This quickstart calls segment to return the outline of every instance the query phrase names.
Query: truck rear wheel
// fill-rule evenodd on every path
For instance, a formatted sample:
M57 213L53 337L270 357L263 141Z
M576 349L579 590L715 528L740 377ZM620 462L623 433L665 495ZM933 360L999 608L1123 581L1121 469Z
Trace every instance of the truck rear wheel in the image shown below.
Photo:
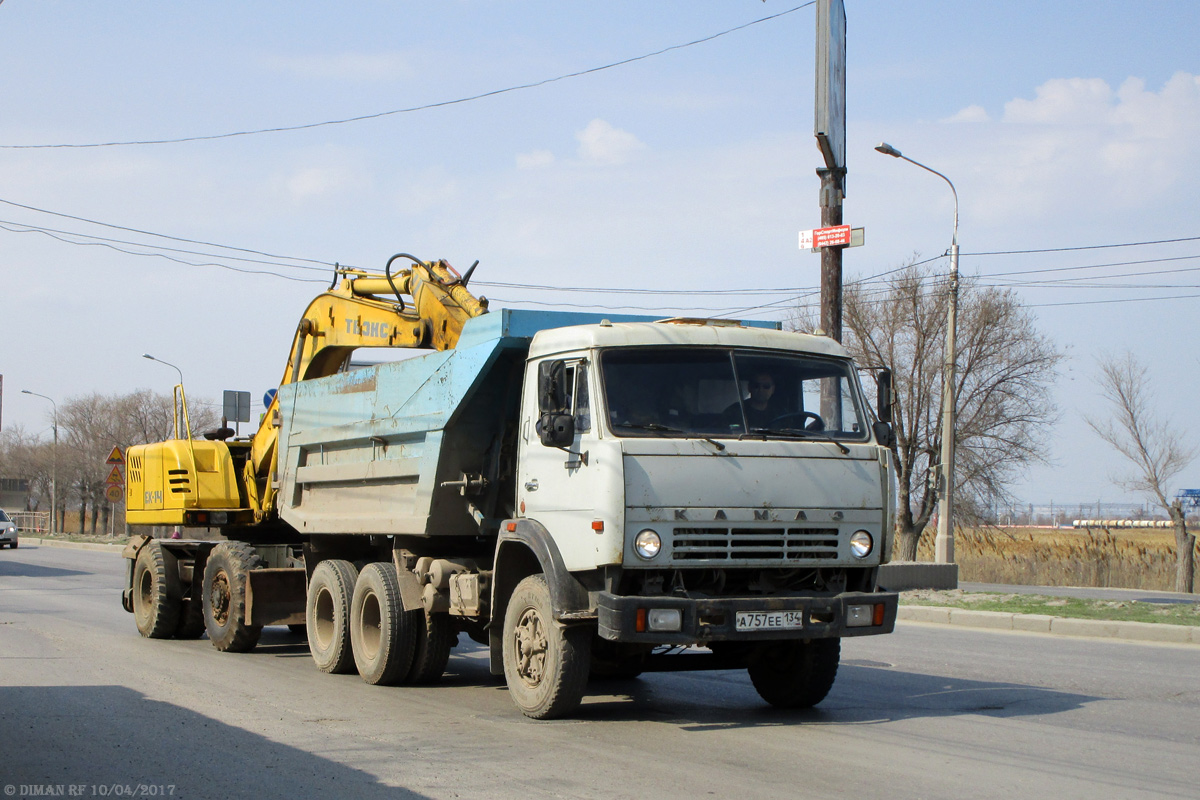
M830 638L805 641L796 640L767 643L757 646L748 673L757 692L768 703L781 708L806 708L814 706L824 699L834 684L840 658L840 638Z
M163 549L159 542L151 540L140 551L135 562L133 577L132 605L137 627L142 636L148 638L170 638L174 633L179 622L181 611L181 586L175 556Z
M410 615L404 612L400 594L399 581L393 565L376 562L364 566L356 581L351 604L350 626L353 657L359 673L365 682L374 685L389 685L398 683L406 677L412 665L416 643L416 628Z
M318 669L326 673L341 674L352 672L355 666L350 633L351 602L359 572L350 561L330 559L319 563L314 570L309 583L306 610L307 635L310 652Z
M413 662L405 682L413 684L432 683L440 680L445 670L451 650L456 640L456 635L448 615L444 613L431 613L419 610L406 613L412 616L417 632Z
M226 652L246 652L254 648L261 634L262 626L246 624L245 619L248 572L262 566L263 562L250 545L243 542L227 541L218 543L209 554L204 570L203 585L203 611L206 631L210 640L218 650Z
M503 666L508 689L515 705L527 716L536 719L550 719L560 717L573 711L581 702L589 676L591 632L587 627L564 627L555 622L548 585L544 575L538 574L523 579L517 586L508 603L503 630Z

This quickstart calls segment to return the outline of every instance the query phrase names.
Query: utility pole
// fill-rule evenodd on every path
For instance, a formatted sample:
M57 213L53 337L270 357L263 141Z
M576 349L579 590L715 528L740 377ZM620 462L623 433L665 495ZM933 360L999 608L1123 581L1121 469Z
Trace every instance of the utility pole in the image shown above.
M820 321L822 330L835 341L842 342L843 272L843 247L823 247L821 251L821 308ZM821 180L820 198L821 224L823 228L842 225L845 168L833 169L825 168L816 171Z
M843 0L816 0L816 49L814 134L826 166L816 171L821 181L819 199L822 228L842 225L842 203L845 193L846 105L846 19ZM821 329L839 343L842 339L842 246L821 247Z

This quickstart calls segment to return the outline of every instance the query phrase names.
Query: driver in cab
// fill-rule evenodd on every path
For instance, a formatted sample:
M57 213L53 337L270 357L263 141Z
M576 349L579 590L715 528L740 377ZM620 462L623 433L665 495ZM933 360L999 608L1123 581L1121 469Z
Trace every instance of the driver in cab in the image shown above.
M772 421L786 413L786 408L775 399L776 385L772 375L764 370L753 373L748 385L749 389L749 397L742 402L748 429L769 428ZM726 415L735 419L740 416L739 404L734 403L725 410Z

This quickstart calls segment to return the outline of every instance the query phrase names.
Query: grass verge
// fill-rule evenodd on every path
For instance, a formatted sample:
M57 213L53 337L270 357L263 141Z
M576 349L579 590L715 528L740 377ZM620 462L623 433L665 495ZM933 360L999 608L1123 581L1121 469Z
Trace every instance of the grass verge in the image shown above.
M1071 618L1158 623L1191 626L1200 626L1200 602L1163 604L1134 601L1122 601L1011 594L965 592L961 590L936 591L932 590L916 590L901 593L901 605L939 606L974 610L1046 615Z

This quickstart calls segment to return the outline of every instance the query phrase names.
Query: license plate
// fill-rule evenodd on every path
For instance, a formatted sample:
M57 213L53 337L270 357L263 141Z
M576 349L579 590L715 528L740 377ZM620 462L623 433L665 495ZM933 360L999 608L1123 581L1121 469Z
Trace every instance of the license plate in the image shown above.
M771 612L736 612L735 626L737 631L794 630L803 629L803 611L773 611Z

